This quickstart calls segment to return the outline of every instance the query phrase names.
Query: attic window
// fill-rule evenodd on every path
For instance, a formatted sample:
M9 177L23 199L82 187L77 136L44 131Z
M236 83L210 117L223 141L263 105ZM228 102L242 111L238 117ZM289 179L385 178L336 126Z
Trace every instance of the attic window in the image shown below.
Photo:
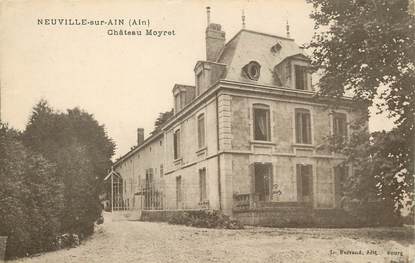
M248 77L249 79L254 80L258 80L260 75L260 69L261 67L259 63L255 61L252 61L243 67L243 70Z
M282 47L280 43L276 43L275 45L271 47L271 50L274 54L281 50Z

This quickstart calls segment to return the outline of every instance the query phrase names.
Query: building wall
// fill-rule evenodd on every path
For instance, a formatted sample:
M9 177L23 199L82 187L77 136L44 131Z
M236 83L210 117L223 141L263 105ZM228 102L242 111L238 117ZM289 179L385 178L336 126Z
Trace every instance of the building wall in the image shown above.
M153 168L153 176L156 187L162 191L164 196L163 209L198 209L208 207L212 209L220 209L218 189L219 182L218 175L218 162L217 151L218 147L217 138L217 116L216 97L202 104L195 110L184 118L178 121L160 137L145 145L136 152L121 162L115 167L116 172L120 173L125 183L124 197L130 209L139 209L141 206L140 196L133 194L139 192L140 188L145 186L146 169ZM206 180L207 198L210 204L200 204L199 169L206 168ZM205 147L198 148L198 133L197 120L199 115L204 113L205 123ZM174 144L173 133L180 128L180 149L181 153L180 158L174 160ZM182 202L178 205L176 199L176 178L181 176L182 190ZM225 129L223 127L219 130L222 137L226 137ZM160 165L163 165L164 176L160 176Z
M342 159L327 150L317 147L323 144L326 136L330 134L332 125L330 110L325 106L303 101L291 100L286 101L274 99L270 96L264 97L220 91L217 95L206 101L177 121L166 130L163 135L149 143L119 164L116 168L126 182L124 195L133 209L140 209L141 198L134 195L144 183L147 169L153 168L154 183L162 190L164 197L163 209L198 209L202 208L221 209L227 214L233 215L234 195L253 193L253 164L258 163L270 163L272 168L273 185L281 194L272 196L272 202L297 202L296 164L311 164L313 168L313 207L318 208L334 208L335 199L333 166L334 168ZM271 132L271 142L265 144L253 140L253 119L252 106L255 102L270 106ZM295 141L294 121L296 108L310 109L311 114L312 136L312 147L297 145ZM208 205L200 203L199 170L206 169L206 182ZM200 113L205 115L205 146L199 149L198 138L197 120ZM173 134L178 128L181 132L181 157L174 160ZM179 176L181 178L182 200L179 204L176 199L177 193L176 180ZM358 116L344 108L335 110L346 114L349 122ZM160 177L160 165L163 165L164 175Z
M198 107L198 108L181 120L176 123L165 132L166 147L165 154L166 175L164 179L167 187L167 209L196 209L208 207L204 204L200 204L199 174L199 170L205 168L206 170L206 178L207 198L209 202L209 208L214 209L219 209L218 186L218 174L217 147L217 119L216 98L212 98ZM197 122L199 114L204 114L205 122L205 147L199 148L198 141L198 131ZM180 141L181 155L179 159L174 160L174 141L173 133L180 128ZM178 206L176 200L176 178L181 176L182 190L182 203Z
M325 106L299 101L282 101L249 96L229 95L231 108L231 153L231 157L226 162L230 162L230 166L223 164L229 169L226 169L227 182L231 182L232 186L228 189L234 194L249 194L253 189L253 173L252 164L257 163L272 163L273 183L277 185L282 194L272 196L272 202L297 202L297 192L296 164L311 164L313 168L313 199L315 208L333 208L335 203L334 182L334 172L333 168L341 162L341 158L325 149L319 148L324 142L326 136L331 135L332 120L331 111ZM270 105L271 133L271 142L263 144L253 141L253 127L252 106L255 103ZM295 143L295 117L294 113L296 108L302 108L309 109L311 113L312 137L312 147L300 146ZM337 112L347 113L348 122L357 118L359 114L343 109L336 109ZM230 199L228 206L232 206Z
M163 163L164 149L164 140L163 136L161 136L135 153L115 167L115 171L119 173L123 179L124 183L124 191L123 195L127 206L131 209L137 209L141 208L141 196L134 194L138 193L145 184L146 170L152 168L153 170L153 176L154 184L157 189L162 189L163 185L162 177L160 173L160 167Z

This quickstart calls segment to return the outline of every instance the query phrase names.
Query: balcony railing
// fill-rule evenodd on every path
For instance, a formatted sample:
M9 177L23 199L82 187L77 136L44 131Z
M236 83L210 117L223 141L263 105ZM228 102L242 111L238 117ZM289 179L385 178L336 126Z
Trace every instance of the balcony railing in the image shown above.
M251 209L270 208L293 207L311 207L311 202L279 202L270 200L262 196L258 194L252 193L247 193L243 194L233 194L233 210L247 210Z

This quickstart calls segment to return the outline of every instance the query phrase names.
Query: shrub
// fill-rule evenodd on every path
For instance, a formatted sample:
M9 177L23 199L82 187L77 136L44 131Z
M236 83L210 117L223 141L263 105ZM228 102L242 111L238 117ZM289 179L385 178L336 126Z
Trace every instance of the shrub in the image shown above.
M104 217L101 215L97 220L97 222L95 222L99 225L104 223Z
M76 234L65 233L56 237L55 244L55 249L69 248L76 247L80 245L80 239L78 235Z
M174 214L170 217L168 221L170 224L174 224L190 226L204 228L212 228L235 229L243 229L243 225L239 221L230 219L230 217L217 210L210 211L206 210L202 210L198 211L194 211L178 212Z

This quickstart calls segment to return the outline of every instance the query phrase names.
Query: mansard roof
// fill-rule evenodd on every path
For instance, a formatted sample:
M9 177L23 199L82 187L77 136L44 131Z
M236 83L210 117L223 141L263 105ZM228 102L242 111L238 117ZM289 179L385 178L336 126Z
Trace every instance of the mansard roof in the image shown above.
M296 44L293 39L244 29L236 34L224 47L220 53L216 62L226 64L227 68L225 79L244 82L251 82L241 75L241 69L251 61L255 61L261 65L261 75L256 83L265 84L269 84L274 83L273 71L275 66L279 64L284 60L288 58L306 58L301 47ZM273 50L273 47L278 44L280 45L278 50Z

